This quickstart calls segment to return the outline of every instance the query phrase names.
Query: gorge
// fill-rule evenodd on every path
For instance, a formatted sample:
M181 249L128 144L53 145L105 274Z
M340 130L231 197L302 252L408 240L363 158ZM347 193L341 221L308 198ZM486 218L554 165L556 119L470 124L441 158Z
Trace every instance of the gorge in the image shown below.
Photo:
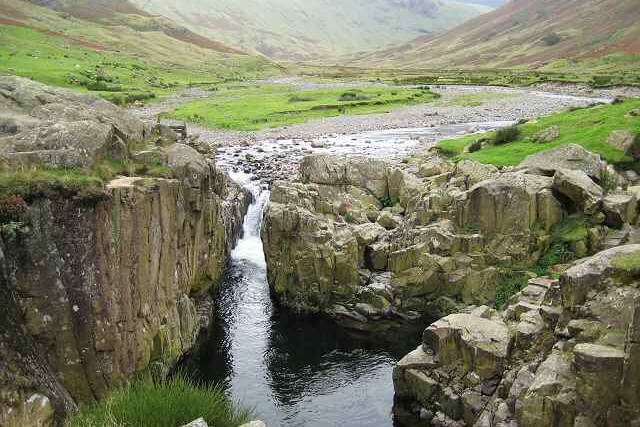
M1 77L3 116L1 157L13 180L2 187L2 341L2 422L10 426L33 421L47 426L145 371L162 376L176 366L200 382L221 385L231 398L256 407L256 415L271 425L472 425L555 425L577 419L624 426L637 417L636 330L638 208L637 175L616 170L599 156L576 144L550 145L517 165L500 167L467 159L448 159L439 143L470 134L484 143L480 152L494 147L484 132L543 119L516 120L566 110L597 112L614 100L615 90L577 96L522 89L443 87L441 104L358 118L333 118L255 134L256 144L240 140L215 148L194 135L182 141L166 126L96 98L14 77ZM476 91L502 94L482 106L450 106L449 101ZM339 128L355 123L369 131L309 137L314 127ZM425 127L393 128L394 119L419 116ZM616 153L634 155L634 139L617 146ZM545 129L543 144L552 144L561 131ZM561 242L564 258L543 264ZM526 285L509 291L503 283L514 278ZM628 101L621 101L629 121L637 120ZM603 406L591 404L608 395Z

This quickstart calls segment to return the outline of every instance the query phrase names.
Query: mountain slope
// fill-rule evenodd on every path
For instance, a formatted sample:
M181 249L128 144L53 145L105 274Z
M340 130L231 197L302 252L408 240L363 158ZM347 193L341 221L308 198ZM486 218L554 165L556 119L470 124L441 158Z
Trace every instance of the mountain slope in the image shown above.
M449 0L271 0L267 3L263 0L202 0L197 2L188 0L131 0L135 5L149 13L165 16L204 36L215 38L232 45L276 59L326 62L344 55L350 55L408 41L421 35L436 33L453 27L491 9L486 6Z
M53 85L89 90L114 100L139 98L142 94L154 96L199 82L211 82L273 73L279 68L264 57L247 54L220 42L195 33L174 23L167 18L152 16L124 0L0 0L0 71L31 78Z
M640 53L640 5L637 0L515 0L494 11L476 18L448 32L435 36L425 36L403 45L363 56L353 63L363 65L376 64L419 68L474 67L492 68L531 65L551 67L564 64L552 63L557 60L568 59L587 62L595 66L606 67L607 60L598 60L614 53L615 66L637 66L637 57Z

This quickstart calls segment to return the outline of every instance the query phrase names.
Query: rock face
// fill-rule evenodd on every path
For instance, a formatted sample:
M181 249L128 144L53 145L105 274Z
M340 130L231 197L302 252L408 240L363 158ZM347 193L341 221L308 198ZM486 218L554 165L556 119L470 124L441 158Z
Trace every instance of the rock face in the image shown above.
M55 167L91 167L97 159L122 159L126 154L128 144L143 141L147 135L143 123L123 110L104 100L63 89L52 88L27 79L16 77L0 77L0 127L0 161L5 168L20 169L42 166Z
M16 416L33 410L33 401L42 404L40 424L46 426L55 411L58 417L73 410L77 404L88 403L140 372L147 370L161 373L194 344L200 326L196 308L198 296L219 280L251 196L230 180L228 175L190 147L175 143L165 150L172 178L120 177L108 183L100 195L55 190L28 196L18 229L2 231L0 242L0 345L0 425L22 425ZM32 97L20 85L12 94L23 106L42 105L42 99L84 107L84 97L63 98L62 94L53 89ZM112 129L130 129L131 138L141 135L134 119L114 106L106 106L102 109L112 113Z
M434 323L425 330L422 346L399 362L394 371L395 412L400 419L420 418L437 425L498 426L556 426L560 425L623 426L635 425L640 422L639 390L640 384L638 349L638 317L640 313L640 245L627 245L608 250L577 262L563 273L559 281L545 278L531 279L527 287L511 299L507 307L500 312L484 307L469 307L462 313L448 316Z
M453 312L465 304L490 304L496 300L496 286L511 263L533 264L549 246L554 228L581 206L596 212L602 208L603 191L584 171L565 169L563 161L541 174L539 168L500 171L495 167L467 161L454 164L434 153L427 152L412 157L402 166L369 159L314 155L303 160L300 170L300 182L275 182L265 215L262 232L270 285L282 303L299 311L322 312L350 320L405 318L421 314L439 316ZM580 152L583 168L596 175L603 165L598 156ZM633 220L620 205L612 203L611 218L627 223ZM594 239L592 244L585 241L576 246L585 251L596 250L600 241ZM634 205L635 197L624 192L629 198L626 208Z

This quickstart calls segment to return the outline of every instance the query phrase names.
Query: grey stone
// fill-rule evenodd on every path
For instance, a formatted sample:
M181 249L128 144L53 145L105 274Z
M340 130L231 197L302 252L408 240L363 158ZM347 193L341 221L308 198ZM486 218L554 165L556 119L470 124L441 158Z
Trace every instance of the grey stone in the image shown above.
M599 179L601 171L605 164L598 155L585 150L582 146L575 144L567 144L559 147L537 153L530 156L520 163L520 167L525 167L531 169L540 171L551 176L558 170L562 169L582 171L590 177Z

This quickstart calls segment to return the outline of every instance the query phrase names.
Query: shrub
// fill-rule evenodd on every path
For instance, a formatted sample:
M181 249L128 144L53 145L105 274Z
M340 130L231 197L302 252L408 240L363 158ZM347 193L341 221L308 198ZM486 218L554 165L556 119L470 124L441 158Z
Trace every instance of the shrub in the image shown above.
M612 84L614 77L609 75L600 75L598 76L593 76L592 78L592 82L594 86L599 87L605 86L609 86Z
M511 142L516 141L520 137L522 133L519 127L515 126L511 126L503 128L497 130L493 138L493 143L496 145L502 145Z
M483 140L477 140L468 146L468 152L471 153L476 152L482 149Z
M83 409L66 423L67 427L131 426L142 427L174 427L184 425L202 416L209 425L219 427L235 427L247 421L252 412L236 408L219 387L210 386L199 386L181 376L170 379L158 381L140 380L114 392L104 400Z
M339 100L340 101L355 101L368 100L369 98L363 94L359 94L355 92L345 92L340 95Z
M291 97L290 97L288 101L291 103L304 102L314 101L313 100L313 98L308 96L303 96L295 95Z
M505 273L502 280L498 284L496 288L496 296L495 307L499 309L503 308L509 299L524 288L528 279L526 274L522 272L516 272L510 271Z
M548 46L552 46L558 44L562 39L557 33L553 32L546 35L542 38L543 42Z
M27 210L28 206L22 196L13 194L10 194L0 200L0 223L7 223L14 222L18 221L21 217Z
M605 167L601 169L600 180L600 185L606 194L614 190L617 186L617 181L615 176L609 172L608 168Z

